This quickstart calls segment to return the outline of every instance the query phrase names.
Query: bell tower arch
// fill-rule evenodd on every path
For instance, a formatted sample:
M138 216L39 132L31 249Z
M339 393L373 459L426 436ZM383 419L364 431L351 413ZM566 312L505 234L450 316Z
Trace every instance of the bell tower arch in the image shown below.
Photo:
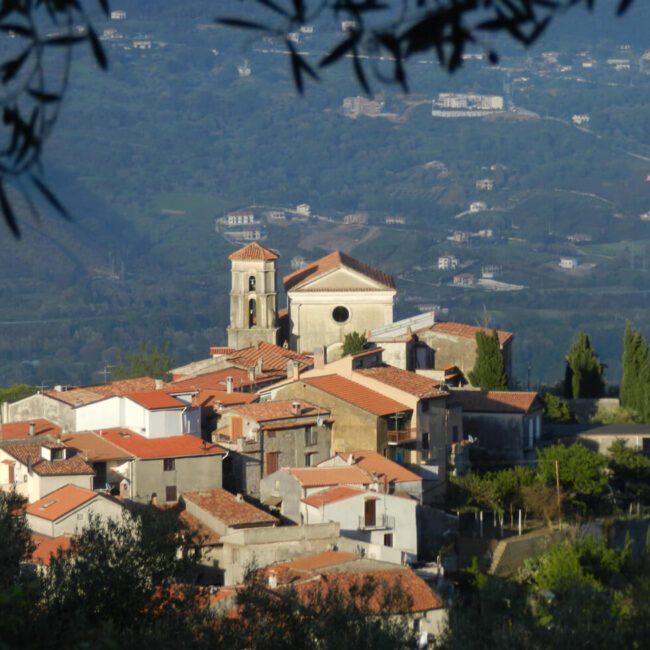
M229 256L231 263L230 322L228 329L228 346L237 349L248 347L259 341L276 344L278 339L278 329L276 321L277 305L276 272L276 263L279 257L276 253L258 243L254 242L236 251Z

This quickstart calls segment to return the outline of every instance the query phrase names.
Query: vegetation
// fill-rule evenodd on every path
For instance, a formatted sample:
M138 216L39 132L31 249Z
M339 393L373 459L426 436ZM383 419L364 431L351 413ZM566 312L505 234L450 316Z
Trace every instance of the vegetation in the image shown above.
M157 379L168 379L169 371L173 365L173 360L167 352L166 346L161 349L154 344L142 343L136 352L126 354L124 359L120 353L118 364L113 373L113 378L117 380L139 377L149 377Z
M481 331L477 331L476 335L477 351L475 364L473 370L468 373L468 377L472 385L478 387L482 390L507 390L508 386L508 378L505 371L505 365L502 351L500 347L497 331L493 329L492 334L488 335Z
M348 356L356 354L363 351L367 343L367 339L365 335L357 332L352 332L345 335L343 345L342 356Z
M621 406L637 414L642 420L647 421L650 417L650 354L647 343L639 331L634 331L628 320L626 324L623 341L622 376L620 390L620 402Z
M0 403L7 402L14 402L34 394L37 392L37 387L25 384L13 384L15 385L5 388L0 388Z
M602 396L604 392L604 366L599 360L597 355L592 349L590 340L587 334L580 332L574 341L566 357L565 394L572 399L589 398L597 398Z
M552 422L566 424L576 422L576 418L569 406L568 403L558 396L551 393L547 393L543 395L544 409L543 415L546 420Z

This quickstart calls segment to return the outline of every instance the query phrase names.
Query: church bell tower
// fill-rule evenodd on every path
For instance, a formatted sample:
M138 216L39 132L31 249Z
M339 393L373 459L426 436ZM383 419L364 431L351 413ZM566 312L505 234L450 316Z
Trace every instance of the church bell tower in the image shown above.
M235 349L242 349L253 345L259 341L276 344L278 339L278 328L276 324L277 301L276 280L276 262L279 256L269 249L255 242L248 245L230 255L232 280L230 296L230 323L228 327L228 346Z

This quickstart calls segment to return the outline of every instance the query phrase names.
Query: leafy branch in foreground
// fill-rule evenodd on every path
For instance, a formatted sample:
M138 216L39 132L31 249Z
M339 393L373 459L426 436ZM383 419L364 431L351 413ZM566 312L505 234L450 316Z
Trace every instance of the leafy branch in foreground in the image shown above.
M10 40L10 55L0 63L0 105L5 144L0 149L0 213L15 238L21 237L16 213L14 191L21 195L34 216L39 215L29 195L34 192L65 218L69 218L68 212L44 180L41 159L44 145L56 123L69 78L73 48L79 45L88 44L98 65L105 70L107 66L107 60L98 36L91 23L83 2L76 0L14 0L0 4L0 32ZM96 0L105 14L109 13L108 0Z
M502 34L527 47L538 40L555 17L576 6L593 9L597 0L247 0L248 7L254 6L268 17L267 21L251 20L247 17L219 17L216 22L224 25L275 36L286 43L297 90L303 92L305 74L317 80L317 72L296 49L289 35L302 26L330 17L350 25L342 39L334 43L317 65L324 68L346 58L351 58L355 77L365 92L371 93L366 67L371 66L375 76L381 83L395 83L408 91L408 83L405 63L413 56L432 51L441 66L454 73L462 64L464 53L470 48L481 48L491 63L498 64L498 54L491 44L493 36ZM618 0L615 13L622 15L628 11L634 0ZM385 70L385 61L390 61L390 70Z

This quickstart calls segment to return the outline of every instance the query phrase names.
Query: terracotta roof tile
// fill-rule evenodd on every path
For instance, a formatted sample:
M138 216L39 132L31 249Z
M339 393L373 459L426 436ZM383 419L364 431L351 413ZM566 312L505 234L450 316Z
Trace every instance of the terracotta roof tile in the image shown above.
M172 409L185 408L188 404L168 394L168 392L161 390L150 391L124 394L124 396L132 401L149 410Z
M180 520L187 525L188 528L197 535L201 546L211 546L219 543L221 538L218 532L207 526L186 510L181 510L178 514Z
M78 432L70 434L63 434L62 441L66 446L76 449L86 458L92 462L103 462L113 460L126 460L134 457L133 455L118 447L102 436L93 432Z
M349 379L336 375L325 375L320 377L306 378L302 380L307 384L354 405L368 412L378 416L382 416L405 411L411 411L411 408Z
M266 569L267 574L271 570L278 572L285 570L290 570L305 571L316 570L356 560L358 556L352 553L329 550L317 554L305 556L288 562L284 562L272 565Z
M25 510L26 514L45 519L49 521L55 521L61 517L71 512L82 505L96 498L109 498L103 494L71 484L68 484L46 495L33 503L28 505Z
M235 389L245 385L249 385L249 375L247 370L232 366L190 377L176 380L170 383L165 384L164 390L171 394L204 389L211 390L226 390L226 377L232 377Z
M387 288L392 289L396 288L392 276L358 261L344 253L338 251L334 251L328 255L284 277L283 281L286 291L294 290L300 287L306 283L319 277L337 268L346 267L351 269L383 285Z
M106 384L75 388L63 391L51 390L45 391L45 395L73 406L92 403L108 397L138 392L155 390L156 384L156 380L149 377L138 377L129 379L112 381Z
M438 332L457 336L467 338L475 339L476 333L480 331L490 335L492 331L490 328L475 326L454 322L438 322L426 329L434 332ZM497 336L502 347L507 341L513 337L512 333L505 331L497 330Z
M428 378L409 371L391 366L385 365L376 367L354 370L355 373L374 379L382 383L412 395L421 399L440 397L448 395L448 393L438 388L439 384Z
M210 346L209 351L210 355L217 356L230 354L236 352L236 348L225 346Z
M225 391L215 390L200 390L192 399L192 405L196 407L205 408L212 408L219 403L223 406L235 406L245 404L249 404L258 400L257 394L253 393L235 392L229 393Z
M355 466L372 475L380 475L385 476L388 482L401 482L422 481L421 477L395 462L374 451L354 451L350 453L343 453L337 454L346 461L351 454L355 462Z
M313 364L313 360L309 356L272 344L260 341L255 345L241 350L227 357L231 363L242 365L249 368L254 368L260 359L262 361L262 372L281 372L286 377L287 365L289 360L298 362L301 367L309 367Z
M46 435L57 436L61 434L62 428L48 420L39 418L22 422L15 422L3 424L0 423L0 440L20 439L29 437L29 432L30 424L34 422L35 428L35 435Z
M490 391L486 392L474 390L454 390L452 394L454 403L460 405L465 412L516 413L526 413L535 407L542 409L542 404L536 392L505 391Z
M226 452L220 447L210 443L206 443L201 439L192 435L183 435L149 439L125 428L114 428L100 432L100 436L139 459L151 459L218 455Z
M347 485L367 485L372 482L369 476L359 468L354 466L346 467L322 467L300 468L285 468L287 472L294 476L303 488Z
M306 504L316 508L319 508L329 504L344 500L356 496L366 494L366 491L344 486L339 486L312 495L304 498L301 500Z
M37 443L35 444L3 444L2 449L17 460L23 465L28 466L29 462L31 461L33 471L40 476L92 475L95 473L91 466L86 463L79 455L66 459L51 461L42 458L41 453L41 445Z
M32 563L44 566L49 566L52 557L57 555L59 551L68 552L71 547L71 537L67 536L63 536L52 538L37 534L32 534L32 541L35 547L32 553Z
M310 417L315 417L319 415L328 416L330 411L327 409L302 400L297 399L295 400L284 400L264 402L229 408L228 411L246 417L250 418L258 422L262 422ZM300 414L294 414L292 410L294 403L300 404Z
M256 242L254 242L232 253L229 257L230 260L235 261L243 261L247 260L258 261L273 261L279 259L279 255L267 248Z
M186 492L181 493L186 502L190 502L231 527L243 527L253 525L266 524L273 525L279 523L277 518L243 500L239 500L234 494L222 489L215 489L211 490Z

